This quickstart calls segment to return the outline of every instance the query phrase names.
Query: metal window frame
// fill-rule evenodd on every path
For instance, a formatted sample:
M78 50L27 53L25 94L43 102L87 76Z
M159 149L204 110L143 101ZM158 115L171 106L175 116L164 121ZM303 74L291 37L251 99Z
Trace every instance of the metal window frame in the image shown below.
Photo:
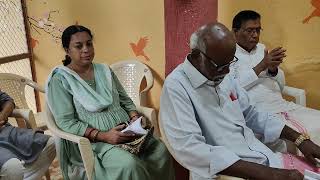
M17 54L10 56L0 58L0 64L2 64L16 61L28 58L30 61L31 70L32 74L32 80L36 82L37 82L36 74L35 65L33 57L33 53L31 45L31 40L30 29L27 18L28 18L27 13L26 0L21 0L22 13L23 17L27 43L28 48L28 52L27 53ZM35 90L35 94L36 106L38 112L41 111L41 108L39 96L39 92Z

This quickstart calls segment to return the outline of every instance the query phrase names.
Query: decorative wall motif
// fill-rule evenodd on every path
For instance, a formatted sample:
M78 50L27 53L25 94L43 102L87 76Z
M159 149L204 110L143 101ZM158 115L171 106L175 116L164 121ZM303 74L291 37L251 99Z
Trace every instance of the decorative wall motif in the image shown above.
M48 34L54 42L59 42L61 38L61 35L64 29L64 27L60 25L58 25L54 18L56 14L60 14L58 10L51 10L47 12L44 12L42 16L38 17L30 16L28 16L28 20L30 27L30 29L40 35L43 33ZM39 42L38 40L32 37L31 40L32 48L34 48Z
M306 17L303 21L303 24L308 23L310 20L311 19L315 17L320 17L320 0L311 0L311 3L314 8L315 8L310 15Z
M142 36L136 44L131 42L131 43L128 44L131 46L132 50L134 53L136 57L141 56L143 56L146 61L149 61L150 59L146 54L144 51L145 47L147 46L148 40L149 40L147 36L143 37Z

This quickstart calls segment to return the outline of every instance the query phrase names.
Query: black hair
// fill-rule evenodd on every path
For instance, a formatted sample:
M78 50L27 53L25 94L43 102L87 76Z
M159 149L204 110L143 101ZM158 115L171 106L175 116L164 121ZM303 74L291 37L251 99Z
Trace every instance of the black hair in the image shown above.
M79 25L72 25L68 27L63 31L61 39L62 39L62 45L65 50L68 49L70 44L71 38L72 35L79 32L87 32L92 39L93 37L93 36L90 30L87 28L83 26ZM67 55L65 55L65 59L62 61L64 66L66 66L71 63L71 58Z
M261 18L260 14L254 11L250 10L242 10L244 11L240 11L233 19L232 25L232 29L237 30L239 30L241 27L242 23L243 23L249 20L256 20Z

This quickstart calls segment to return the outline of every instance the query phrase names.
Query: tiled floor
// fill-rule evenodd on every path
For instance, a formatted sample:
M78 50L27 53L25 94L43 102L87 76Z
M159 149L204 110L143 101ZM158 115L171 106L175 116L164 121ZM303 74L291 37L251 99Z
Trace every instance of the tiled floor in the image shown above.
M50 167L49 166L50 176L51 180L63 180L62 176L61 171L58 160L55 158ZM42 177L42 180L46 180L46 178L44 177Z

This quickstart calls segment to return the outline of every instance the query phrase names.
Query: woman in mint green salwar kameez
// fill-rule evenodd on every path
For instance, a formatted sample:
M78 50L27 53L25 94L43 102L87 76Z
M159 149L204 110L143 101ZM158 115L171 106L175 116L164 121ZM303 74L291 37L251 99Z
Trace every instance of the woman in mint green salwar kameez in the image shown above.
M132 154L114 145L133 139L135 135L122 133L119 131L124 127L117 124L130 120L134 121L137 117L136 107L126 93L124 89L115 75L107 65L97 64L92 63L94 52L91 32L84 27L75 25L67 28L64 32L62 37L63 45L68 55L64 66L59 66L54 69L49 77L47 85L47 101L54 116L58 127L66 132L89 138L92 142L92 146L95 160L94 171L94 179L118 180L131 179L142 180L173 179L173 168L169 154L165 146L157 139L151 138L147 142L143 152L138 155ZM86 179L85 173L83 173L82 162L79 150L77 144L71 142L66 140L60 140L60 163L64 179Z

